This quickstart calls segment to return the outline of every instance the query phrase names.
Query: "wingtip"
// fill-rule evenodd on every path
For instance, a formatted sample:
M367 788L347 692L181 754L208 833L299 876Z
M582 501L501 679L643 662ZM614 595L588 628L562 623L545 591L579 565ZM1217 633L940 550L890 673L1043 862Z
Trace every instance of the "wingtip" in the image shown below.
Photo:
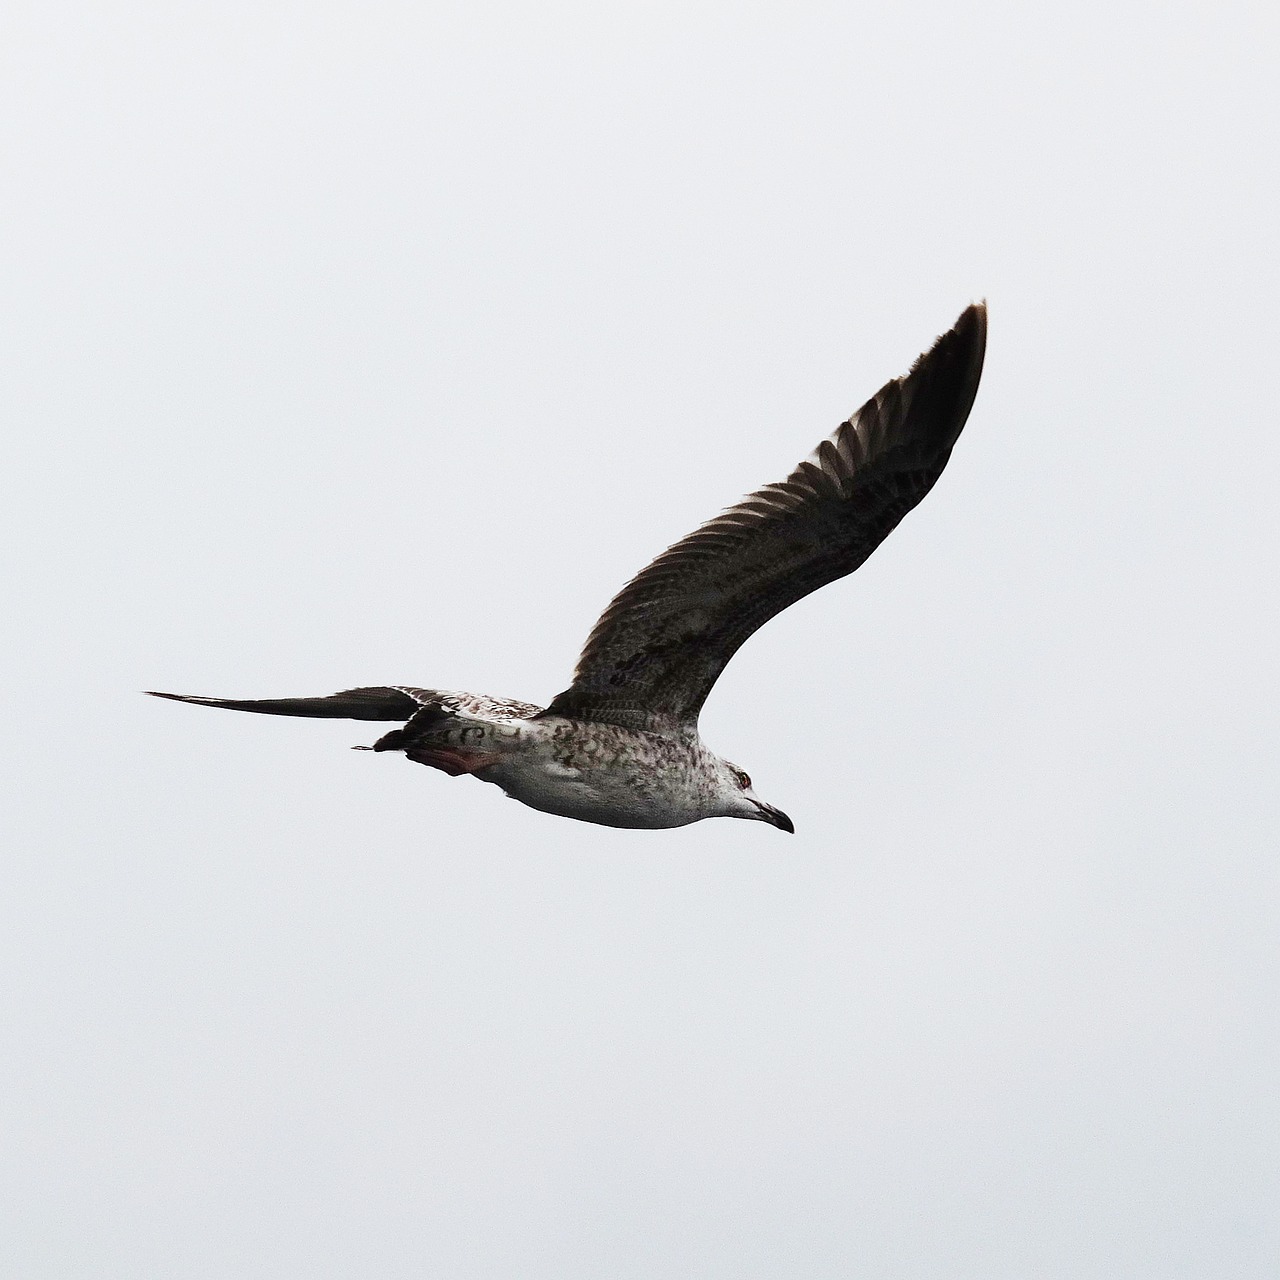
M927 424L921 442L928 451L941 455L949 453L965 424L976 397L984 366L987 335L987 308L985 300L970 303L960 314L954 324L917 358L908 374L891 385L913 384L913 410L903 421Z
M913 363L910 373L914 374L918 370L928 365L953 361L958 353L963 352L967 354L969 365L980 372L985 355L988 321L987 305L985 299L970 304L961 312L952 326L935 340L931 347L921 353Z
M987 300L983 299L972 303L961 313L951 331L968 339L970 344L981 350L985 349L988 320Z
M159 691L149 691L143 691L145 695L188 704L221 707L229 706L229 700L221 699L197 695L182 695Z
M969 344L974 372L976 394L976 379L980 375L985 358L988 328L988 311L985 299L970 305L961 318L968 321L971 332L969 336Z

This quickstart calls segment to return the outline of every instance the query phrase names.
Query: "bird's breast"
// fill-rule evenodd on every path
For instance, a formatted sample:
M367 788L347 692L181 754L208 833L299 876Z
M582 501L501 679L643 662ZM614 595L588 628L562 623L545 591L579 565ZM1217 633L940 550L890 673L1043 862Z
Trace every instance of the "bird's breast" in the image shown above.
M505 755L501 762L485 772L485 779L499 785L508 795L535 809L602 825L632 828L664 828L684 825L709 815L691 751L682 745L614 726L552 720L530 723L518 749Z

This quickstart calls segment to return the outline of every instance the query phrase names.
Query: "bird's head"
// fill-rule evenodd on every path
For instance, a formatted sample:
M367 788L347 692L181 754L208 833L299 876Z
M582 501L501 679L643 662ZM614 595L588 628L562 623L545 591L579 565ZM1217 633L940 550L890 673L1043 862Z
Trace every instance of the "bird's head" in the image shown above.
M722 797L725 803L724 816L763 821L794 835L794 826L790 818L780 810L760 799L753 790L751 780L745 771L730 762L721 760Z

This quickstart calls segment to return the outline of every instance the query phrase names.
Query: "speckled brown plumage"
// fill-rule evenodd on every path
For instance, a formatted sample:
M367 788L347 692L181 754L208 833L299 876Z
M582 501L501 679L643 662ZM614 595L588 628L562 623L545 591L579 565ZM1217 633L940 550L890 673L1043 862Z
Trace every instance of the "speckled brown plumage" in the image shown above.
M374 743L372 751L395 751L452 775L470 773L536 809L611 826L662 828L720 815L758 819L790 831L791 820L755 795L748 775L704 746L697 732L698 713L721 671L748 636L790 604L856 569L935 484L968 417L981 375L986 341L986 309L972 305L903 378L890 381L781 483L766 485L667 550L623 588L606 609L585 644L570 686L545 709L514 700L397 685L352 689L323 698L240 700L157 694L174 700L270 714L406 722Z

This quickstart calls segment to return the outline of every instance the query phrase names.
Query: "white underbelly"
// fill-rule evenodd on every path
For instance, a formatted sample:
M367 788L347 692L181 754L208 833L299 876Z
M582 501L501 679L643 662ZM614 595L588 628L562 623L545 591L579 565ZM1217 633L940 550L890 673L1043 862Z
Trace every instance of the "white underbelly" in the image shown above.
M537 810L596 824L635 829L658 829L684 826L705 816L701 809L652 787L631 787L617 774L583 772L548 761L516 758L485 771L485 780L493 782L513 798Z

